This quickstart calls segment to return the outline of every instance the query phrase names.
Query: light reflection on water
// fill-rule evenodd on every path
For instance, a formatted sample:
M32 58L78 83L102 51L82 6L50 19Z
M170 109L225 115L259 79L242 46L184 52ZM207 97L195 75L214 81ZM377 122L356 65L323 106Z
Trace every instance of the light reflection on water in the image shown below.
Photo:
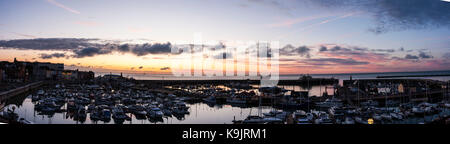
M261 111L260 113L268 112L272 109L269 107L260 107L244 108L236 107L229 105L220 105L208 106L208 104L202 103L197 103L193 104L187 104L190 108L190 114L186 115L183 119L179 120L175 116L169 117L164 117L162 121L152 122L148 119L139 120L135 118L131 113L127 115L132 116L132 120L123 122L123 124L189 124L231 124L233 119L240 120L245 119L249 114L253 115L257 115ZM68 117L66 112L56 113L52 116L44 115L40 115L34 111L34 105L30 97L26 97L19 107L14 111L19 114L19 116L24 118L36 124L114 124L114 120L112 118L110 122L96 121L91 121L89 117L89 112L87 115L86 121L82 123L73 120L72 118Z
M368 73L355 73L333 74L309 74L314 78L334 78L339 79L339 84L342 84L342 80L349 80L350 76L354 79L375 79L379 76L402 76L425 75L450 75L450 71L448 69L443 71L435 71L413 72L390 72ZM245 80L247 79L258 80L261 78L257 76L245 76L225 77L227 76L221 77L176 77L172 75L145 74L128 73L124 73L124 77L132 77L138 80L190 80L194 79L199 80L204 80L213 79L211 80L220 79L226 79ZM402 79L430 79L444 81L450 81L450 76L437 76L435 77L399 77ZM301 74L297 74L295 75L280 75L279 78L281 80L296 80L300 78ZM101 76L105 74L109 74L110 73L104 73L98 72L95 76ZM394 79L399 79L399 78L391 78Z

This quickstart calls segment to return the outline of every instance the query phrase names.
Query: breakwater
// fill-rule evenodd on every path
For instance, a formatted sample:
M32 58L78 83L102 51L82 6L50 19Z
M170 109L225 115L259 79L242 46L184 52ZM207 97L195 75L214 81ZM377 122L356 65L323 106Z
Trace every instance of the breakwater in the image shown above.
M6 99L8 99L15 96L20 94L31 90L39 87L43 85L44 83L43 81L39 81L37 82L31 83L14 89L2 92L0 92L0 101L2 101Z
M221 79L223 80L138 80L141 82L150 84L167 85L191 84L210 84L217 85L233 83L242 83L255 84L260 84L260 80L225 80ZM278 80L278 85L319 85L332 84L336 84L340 81L338 79L330 78L310 78L312 79L300 80Z

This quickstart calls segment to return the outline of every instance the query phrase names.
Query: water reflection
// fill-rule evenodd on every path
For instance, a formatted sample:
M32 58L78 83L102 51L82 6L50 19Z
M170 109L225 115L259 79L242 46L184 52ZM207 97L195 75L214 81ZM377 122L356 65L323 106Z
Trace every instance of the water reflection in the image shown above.
M225 105L220 104L202 103L204 102L198 103L187 104L190 113L185 115L174 115L170 117L166 116L159 118L140 118L133 114L127 113L127 115L131 117L131 121L117 121L113 119L108 121L94 120L91 119L90 114L87 114L86 118L82 120L75 120L77 119L74 113L70 111L64 112L57 112L50 114L39 113L34 110L36 103L32 101L31 96L23 95L21 97L17 97L13 100L8 100L5 108L13 106L18 107L15 111L19 116L28 120L36 124L113 124L117 123L122 124L231 124L233 119L245 119L249 115L255 115L259 113L269 112L272 108L268 107L249 107L245 105L234 104L232 105L225 104Z

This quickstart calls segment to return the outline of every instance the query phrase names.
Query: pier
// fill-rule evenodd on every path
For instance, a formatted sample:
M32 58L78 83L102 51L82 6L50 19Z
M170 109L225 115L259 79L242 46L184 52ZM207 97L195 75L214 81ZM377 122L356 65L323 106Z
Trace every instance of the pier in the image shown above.
M23 93L39 87L43 85L46 82L40 81L32 83L31 83L14 89L2 92L0 92L0 102L4 100L8 99ZM0 109L2 108L1 106Z
M185 85L194 84L206 84L219 85L233 83L242 83L253 84L255 85L260 84L260 80L235 80L231 79L229 80L225 80L221 79L215 80L211 79L213 80L138 80L141 82L150 84L161 85L172 85L187 84ZM340 81L338 79L330 78L313 78L304 80L303 79L297 80L278 80L278 85L319 85L332 84L336 84Z

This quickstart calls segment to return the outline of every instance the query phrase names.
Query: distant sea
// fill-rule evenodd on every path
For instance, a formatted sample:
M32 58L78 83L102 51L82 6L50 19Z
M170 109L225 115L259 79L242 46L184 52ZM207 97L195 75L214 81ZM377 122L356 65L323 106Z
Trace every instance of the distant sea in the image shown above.
M450 75L450 70L443 71L430 71L408 72L390 72L368 73L352 73L330 74L309 74L314 78L336 78L341 81L350 79L351 76L353 80L354 79L374 79L378 76L404 76L427 75ZM233 79L237 80L254 79L259 79L259 77L247 77L249 76L241 77L176 77L172 75L150 74L130 74L124 73L123 76L126 77L132 77L138 80L192 80L225 79ZM430 79L444 81L450 81L450 76L436 76L434 77L398 77L392 79ZM292 74L288 75L280 75L280 80L293 80L298 79L302 74ZM109 74L110 73L97 73L97 77L99 75Z

